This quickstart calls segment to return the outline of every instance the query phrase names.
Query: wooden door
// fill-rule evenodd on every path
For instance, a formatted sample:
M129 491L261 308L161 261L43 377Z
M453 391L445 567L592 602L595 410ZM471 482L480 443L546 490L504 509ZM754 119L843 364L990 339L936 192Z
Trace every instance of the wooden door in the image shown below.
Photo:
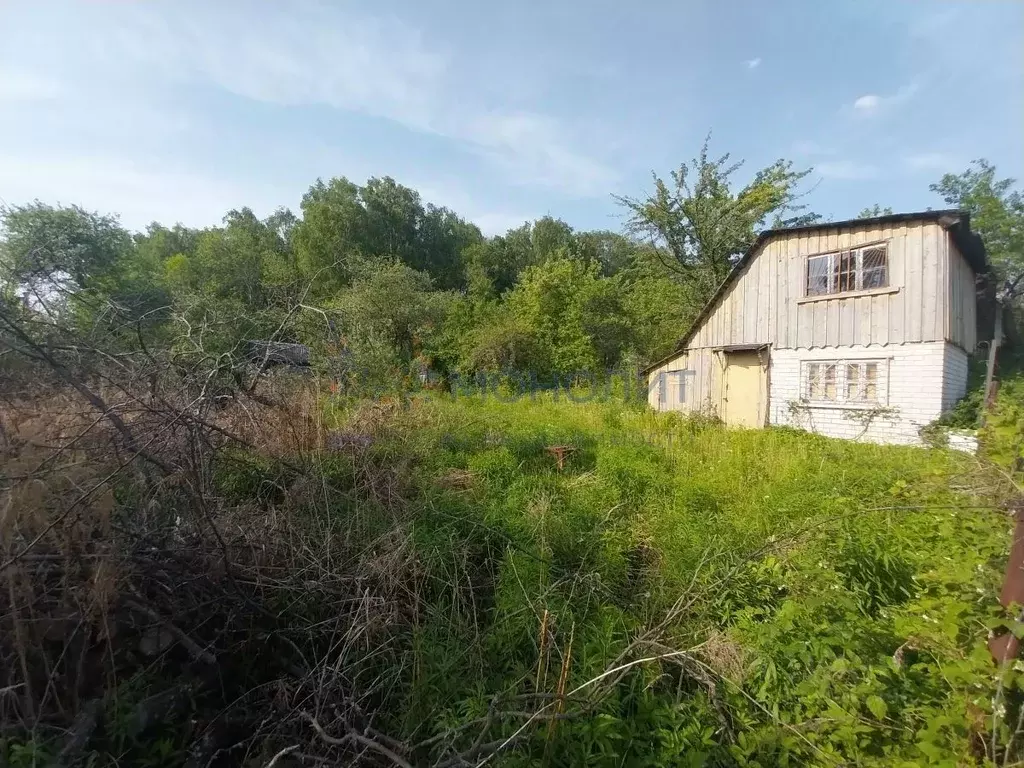
M729 426L760 427L765 425L767 410L767 351L744 351L740 352L726 352L725 357L724 386L724 420Z

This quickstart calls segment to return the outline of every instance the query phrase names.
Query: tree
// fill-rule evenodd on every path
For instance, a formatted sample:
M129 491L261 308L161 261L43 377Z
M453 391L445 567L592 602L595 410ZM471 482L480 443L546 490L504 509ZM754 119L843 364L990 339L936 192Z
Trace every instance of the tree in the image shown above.
M447 208L427 204L417 234L416 254L409 266L425 271L430 274L436 286L441 289L460 288L466 286L466 270L465 255L468 249L484 242L484 237L475 225L466 221Z
M88 211L78 206L54 207L37 201L31 204L0 209L0 283L4 283L44 317L63 326L89 330L92 335L106 331L122 339L125 333L135 334L134 325L156 326L168 318L170 298L162 283L162 265L147 252L141 254L129 232L121 226L116 217Z
M189 271L193 279L193 287L213 299L236 299L249 308L262 309L269 305L271 298L270 288L275 284L297 278L297 274L290 275L290 254L285 243L279 239L277 232L258 219L250 209L231 210L224 218L225 227L205 231L199 236L194 254L189 257Z
M629 266L615 277L622 297L623 307L632 329L632 346L634 361L643 364L659 359L676 349L679 340L691 325L704 302L696 284L666 266L652 248L638 250L631 259Z
M506 372L547 371L551 365L547 355L548 351L538 337L537 331L524 319L505 309L496 314L492 321L479 326L472 334L472 341L466 353L465 365L461 366L464 370L474 372Z
M343 331L349 339L363 335L385 340L393 348L400 359L407 363L422 349L425 339L439 328L443 321L452 297L447 293L435 291L430 276L424 272L415 270L395 259L363 264L357 272L352 286L341 293L335 305L343 317Z
M528 330L536 340L538 353L530 367L538 375L589 371L617 364L631 337L618 292L610 281L600 277L598 266L570 256L563 251L560 255L525 269L517 286L507 297L507 309L518 322L514 327Z
M628 267L639 248L637 243L618 233L607 231L591 231L578 233L576 237L577 243L576 247L582 259L598 263L604 276L612 276L621 272Z
M545 216L535 221L532 226L530 236L533 252L531 263L538 264L561 252L568 252L572 250L575 243L574 233L571 227L563 221L549 216Z
M54 207L37 201L28 205L0 208L0 275L4 281L15 284L36 303L52 311L64 305L69 297L82 290L97 287L97 281L110 276L133 252L133 240L114 216L104 216L76 206Z
M463 254L466 249L484 241L479 229L445 208L423 203L418 192L400 184L390 177L370 178L362 188L344 178L334 178L328 184L318 179L302 200L303 220L294 226L294 242L299 261L308 273L322 272L327 280L321 284L326 293L349 283L359 262L376 259L397 260L415 270L426 272L439 288L452 288L465 286Z
M742 166L741 162L731 163L727 154L715 159L708 158L709 136L696 159L672 172L668 183L654 173L654 192L645 198L617 197L618 202L628 210L627 232L644 239L658 249L666 264L698 285L700 294L707 299L730 270L738 257L753 243L759 230L767 226L782 227L809 223L819 218L814 214L799 214L806 207L797 203L800 196L796 188L811 170L796 171L790 162L781 159L758 171L747 185L736 192L732 191L730 177Z
M971 215L972 228L982 237L1001 290L1008 300L1017 302L1024 293L1024 195L1013 188L1017 180L1011 178L997 179L995 167L985 159L974 160L962 174L945 174L939 182L931 185L930 189L940 195L946 203L968 211Z
M499 295L512 288L516 284L519 274L528 266L537 262L532 239L532 225L526 221L521 227L509 230L506 234L469 247L465 252L466 268L471 278L479 287L489 284L492 294Z
M366 229L366 212L361 203L357 185L343 177L331 179L327 184L318 178L301 200L302 219L295 228L293 241L298 261L306 274L320 274L318 287L322 295L350 282L352 265L361 255Z
M877 203L870 207L864 208L856 217L861 219L870 218L876 218L882 216L893 215L893 209L890 207L882 207Z

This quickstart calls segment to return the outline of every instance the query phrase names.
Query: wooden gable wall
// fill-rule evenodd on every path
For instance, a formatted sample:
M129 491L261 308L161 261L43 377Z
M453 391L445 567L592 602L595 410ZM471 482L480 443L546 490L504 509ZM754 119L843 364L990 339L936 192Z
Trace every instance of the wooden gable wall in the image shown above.
M776 348L814 348L948 340L973 353L975 342L975 310L974 275L945 230L937 223L914 222L893 225L825 229L770 239L734 281L688 343L687 349L716 348L733 345L770 344ZM805 297L806 257L879 242L888 242L889 287L850 296Z

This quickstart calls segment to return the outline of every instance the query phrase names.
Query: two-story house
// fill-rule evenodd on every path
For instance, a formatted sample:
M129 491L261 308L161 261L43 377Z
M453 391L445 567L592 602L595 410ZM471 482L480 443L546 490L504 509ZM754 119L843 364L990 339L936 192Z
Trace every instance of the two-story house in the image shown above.
M977 277L987 271L985 249L964 211L946 210L885 216L763 232L745 254L681 340L675 352L646 369L650 405L657 409L718 415L728 425L759 427L768 424L796 426L831 436L894 443L920 443L919 430L955 404L966 392L968 359L977 344Z

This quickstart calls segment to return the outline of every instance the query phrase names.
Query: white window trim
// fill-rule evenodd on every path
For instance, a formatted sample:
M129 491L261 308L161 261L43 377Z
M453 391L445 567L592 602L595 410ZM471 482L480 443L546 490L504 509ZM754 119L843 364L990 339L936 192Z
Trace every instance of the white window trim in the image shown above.
M887 407L889 402L889 365L891 357L850 356L845 358L831 359L810 359L800 361L800 403L810 407L842 409L859 409L868 410L879 407ZM878 379L876 383L876 399L872 401L847 399L847 365L864 365L875 362L878 366ZM810 366L815 364L836 365L835 387L836 399L810 399Z
M852 297L858 295L872 295L876 293L884 293L893 292L890 279L890 260L891 248L888 240L883 240L840 249L833 251L807 255L804 259L804 300L821 300L838 297ZM847 252L852 252L856 254L855 274L856 278L856 289L844 291L828 291L818 294L809 294L810 263L812 259L827 258L827 276L830 289L835 278L834 270L836 257ZM866 250L877 248L884 246L886 251L886 262L885 269L886 285L869 289L863 289L863 255Z

